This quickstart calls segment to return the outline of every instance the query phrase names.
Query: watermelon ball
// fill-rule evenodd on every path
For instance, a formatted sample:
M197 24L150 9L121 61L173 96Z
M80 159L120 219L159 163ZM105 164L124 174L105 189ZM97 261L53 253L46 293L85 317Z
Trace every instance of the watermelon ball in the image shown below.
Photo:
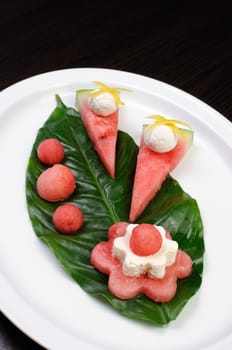
M162 243L162 237L158 229L153 226L154 225L148 224L140 224L133 229L130 239L129 244L131 249L134 254L141 256L148 256L154 254L160 250Z
M48 138L50 139L43 140L39 145L37 149L37 155L40 161L45 164L48 165L53 165L62 162L62 161L64 157L64 150L63 146L59 140L54 138Z
M76 232L82 227L83 223L83 214L82 212L76 205L72 204L63 204L63 205L58 206L53 215L53 221L54 225L58 231L64 234L72 234Z
M117 222L113 224L112 224L108 230L108 235L109 239L118 238L116 237L124 236L126 231L127 226L128 228L128 223L126 222Z
M66 199L74 192L76 185L74 176L71 170L67 166L60 164L56 164L51 167L43 171L40 175L37 180L36 187L38 195L42 198L50 202L54 202L61 201Z

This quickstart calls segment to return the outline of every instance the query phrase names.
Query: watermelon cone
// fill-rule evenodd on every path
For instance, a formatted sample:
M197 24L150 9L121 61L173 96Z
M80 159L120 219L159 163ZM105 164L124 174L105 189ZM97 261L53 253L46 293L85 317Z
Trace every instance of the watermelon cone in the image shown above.
M132 195L131 205L130 210L129 219L132 223L137 219L160 189L168 174L173 170L174 170L186 153L192 143L193 134L192 130L184 129L180 129L182 133L183 137L179 136L175 148L167 152L161 153L152 150L145 144L143 135L142 134L137 160Z
M88 96L92 90L80 90L76 92L76 105L80 113L81 118L85 126L89 136L93 144L95 149L99 156L103 164L110 175L113 179L115 176L115 169L116 147L118 128L118 119L119 111L118 109L113 113L105 117L100 116L95 113L90 107L88 103Z

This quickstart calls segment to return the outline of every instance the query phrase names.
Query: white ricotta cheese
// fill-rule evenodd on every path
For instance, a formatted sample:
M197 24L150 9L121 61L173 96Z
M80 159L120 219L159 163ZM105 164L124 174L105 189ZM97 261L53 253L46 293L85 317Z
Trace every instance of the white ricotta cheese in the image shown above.
M88 97L88 103L91 109L97 114L103 116L107 116L113 113L117 110L118 107L112 94L108 92L103 92L99 94L94 96L89 95L91 96Z
M146 256L139 256L133 253L131 249L129 244L131 235L133 230L137 225L135 224L130 224L127 228L125 235L121 237L115 238L113 245L113 255L117 257L121 260L122 264L123 271L126 275L135 277L140 275L146 273L151 277L159 278L163 278L165 274L165 270L166 266L172 265L175 261L176 255L178 248L178 244L176 241L165 238L165 229L160 226L155 226L159 231L162 237L162 243L161 247L159 251L152 255Z
M167 152L171 150L176 146L178 139L178 138L176 134L169 126L165 125L159 125L153 128L145 128L143 134L145 144L151 149L157 152L162 153Z

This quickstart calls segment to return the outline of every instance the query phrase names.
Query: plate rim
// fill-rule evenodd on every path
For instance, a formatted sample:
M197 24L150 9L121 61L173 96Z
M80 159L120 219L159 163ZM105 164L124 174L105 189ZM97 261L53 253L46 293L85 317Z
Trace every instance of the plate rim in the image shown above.
M162 94L156 94L163 97L163 92L167 92L171 95L175 95L175 99L167 98L173 105L180 105L177 102L181 101L182 106L194 102L195 111L205 110L206 114L206 119L200 121L208 126L207 127L215 132L219 127L223 129L223 140L231 147L232 122L222 114L201 99L185 91L180 88L163 81L141 74L131 72L124 70L120 70L109 68L83 67L79 68L71 68L59 69L45 72L30 76L16 82L0 91L0 117L2 112L8 108L7 100L9 95L14 95L15 99L15 104L20 97L16 95L19 88L21 99L28 96L28 86L32 91L29 93L44 91L42 87L35 88L34 81L39 80L50 83L50 88L57 86L57 87L64 86L64 83L59 80L55 82L59 75L63 79L68 73L68 82L73 84L78 80L74 77L77 72L82 74L97 73L95 74L103 73L115 75L126 75L137 80L142 81L146 80L146 84L156 85L156 88L162 89ZM55 78L55 79L52 85L50 79ZM220 134L217 135L221 138ZM93 79L88 80L92 81Z

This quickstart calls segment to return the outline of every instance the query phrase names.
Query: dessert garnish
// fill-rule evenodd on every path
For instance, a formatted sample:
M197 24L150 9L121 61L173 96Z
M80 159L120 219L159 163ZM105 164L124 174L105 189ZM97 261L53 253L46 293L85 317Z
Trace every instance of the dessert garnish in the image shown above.
M93 81L93 83L97 84L101 88L91 91L89 95L88 102L93 111L97 114L102 116L106 116L115 112L118 107L118 105L122 105L126 104L120 99L119 92L122 91L131 92L131 90L126 88L114 87L110 87L103 83L98 81Z
M180 128L180 126L191 130L191 127L187 123L174 119L166 119L165 117L158 115L151 115L146 118L153 120L153 123L144 126L143 129L144 142L149 148L157 152L162 153L167 152L173 149L176 145L178 141L178 137L185 138L185 134Z
M57 207L53 215L52 219L55 227L60 233L67 234L73 234L75 233L82 227L83 223L83 214L79 207L77 205L70 203L66 203Z
M98 243L93 249L91 255L91 262L95 268L109 276L108 283L108 287L112 294L121 299L130 299L140 294L145 294L147 297L156 302L168 302L175 296L177 287L177 279L181 279L190 275L192 267L192 259L188 254L178 248L177 242L173 241L170 234L163 227L146 224L134 225L123 222L119 222L112 225L108 231L108 236L109 240ZM148 249L150 255L138 255L133 248L131 240L137 240L136 244L139 251ZM148 236L154 234L153 249L153 254L150 250L150 239L146 236L149 231ZM135 232L136 237L132 238ZM158 245L155 243L158 239Z
M74 175L70 169L66 166L62 164L56 164L51 167L43 171L39 176L37 180L36 187L37 192L40 197L45 200L51 202L57 202L62 201L70 197L74 191L76 187L76 183Z
M37 155L40 161L44 164L49 165L53 165L62 162L64 157L64 148L62 144L58 139L54 138L50 138L44 140L39 143L37 150Z

